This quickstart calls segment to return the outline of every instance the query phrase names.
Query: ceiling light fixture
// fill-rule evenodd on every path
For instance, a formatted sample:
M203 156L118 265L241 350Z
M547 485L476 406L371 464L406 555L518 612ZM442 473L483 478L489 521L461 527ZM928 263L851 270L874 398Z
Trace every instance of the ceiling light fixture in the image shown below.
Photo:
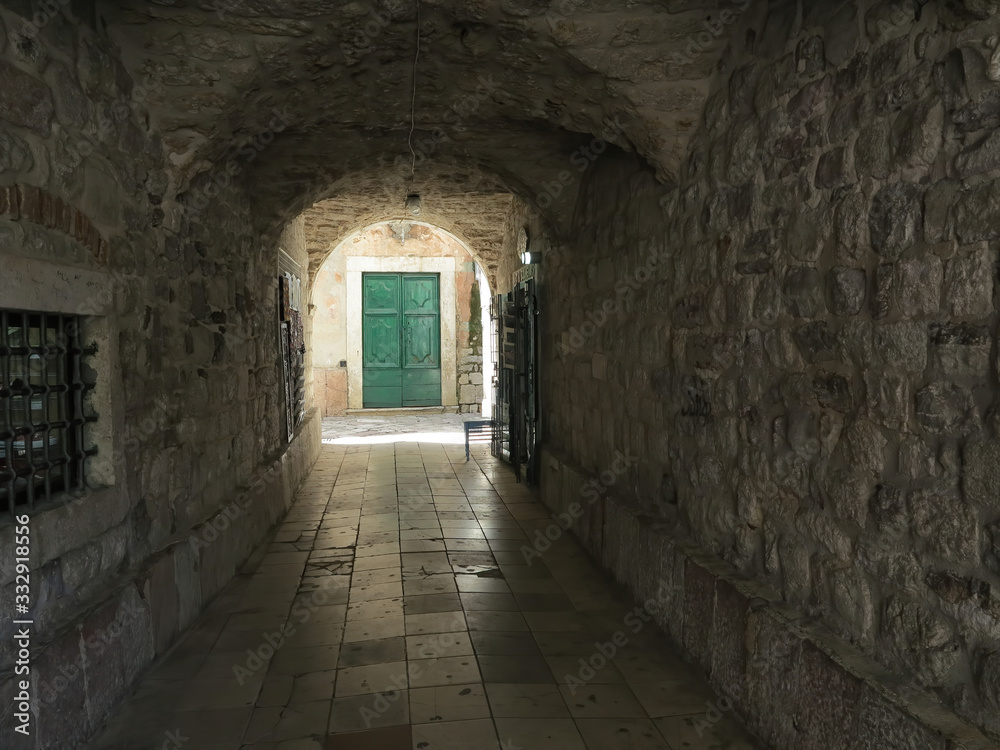
M412 194L407 195L405 202L405 208L407 212L415 216L420 215L421 211L421 198L419 194L412 193Z

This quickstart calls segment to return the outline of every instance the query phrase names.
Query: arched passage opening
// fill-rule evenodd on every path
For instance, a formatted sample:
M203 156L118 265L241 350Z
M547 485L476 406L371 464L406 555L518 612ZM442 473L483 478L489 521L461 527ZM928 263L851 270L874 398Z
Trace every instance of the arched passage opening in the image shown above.
M306 342L311 352L313 401L323 417L338 416L368 408L435 407L460 413L481 413L484 400L484 362L489 362L489 353L484 348L483 298L490 299L489 278L466 242L453 233L424 221L402 219L371 224L348 235L328 249L320 222L325 209L321 202L303 217L305 236L311 254L326 255L308 284L310 327ZM434 328L422 342L415 336L406 306L416 294L422 299L429 289L430 296L416 320L426 318ZM429 373L437 393L419 383L408 386L406 378L418 379L406 370L405 364L426 360L437 365L437 374ZM373 310L372 290L388 285L400 306L397 313ZM400 364L398 376L391 366L372 367L379 356ZM395 387L377 385L399 377L399 391L374 389Z

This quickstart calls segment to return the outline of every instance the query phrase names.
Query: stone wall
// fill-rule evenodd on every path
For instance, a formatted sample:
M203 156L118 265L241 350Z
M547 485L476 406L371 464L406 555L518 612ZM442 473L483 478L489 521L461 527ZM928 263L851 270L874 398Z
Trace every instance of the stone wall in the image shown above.
M764 3L730 17L731 48L715 81L677 189L664 188L640 160L610 151L584 174L572 238L546 262L547 440L555 471L599 478L600 503L588 504L575 529L593 551L624 580L638 586L640 567L612 553L624 510L658 525L665 538L688 540L725 570L772 590L789 611L769 626L770 653L738 648L732 659L759 670L756 698L741 707L766 740L781 748L827 747L832 729L852 735L866 706L851 681L808 683L811 672L786 656L800 653L795 628L809 620L863 663L888 669L899 692L927 697L995 738L1000 737L1000 509L995 278L997 264L1000 88L993 46L1000 24L992 3L784 3ZM721 592L713 577L698 570L674 611L708 633ZM836 721L814 726L788 720L781 697L814 690L838 693ZM679 638L723 690L736 683L705 643ZM884 734L887 747L943 747L942 740L919 740L919 729ZM553 508L580 496L553 478L544 493ZM917 724L942 729L927 708ZM660 554L634 552L646 566Z
M88 362L87 377L97 383L88 408L98 419L86 438L97 453L88 464L89 491L83 498L61 498L30 513L33 638L33 694L39 709L30 748L72 748L98 727L141 671L207 603L286 508L295 486L315 457L319 439L318 420L304 425L290 450L285 443L280 412L276 303L276 248L255 237L246 191L238 180L207 171L180 180L169 157L175 143L161 143L135 104L157 92L139 89L118 62L118 54L80 3L82 17L70 20L66 3L36 15L34 28L10 8L35 12L26 2L0 7L0 304L6 307L74 313L84 317L84 337L97 348ZM12 625L6 617L0 623L0 735L12 738ZM14 611L13 529L7 516L0 520L0 610ZM108 637L99 659L90 645Z
M361 408L362 399L359 391L361 310L350 309L349 268L353 262L365 264L366 271L415 271L421 259L454 260L447 272L441 273L441 284L452 288L441 288L442 316L446 298L453 297L455 304L454 321L442 321L442 367L452 371L442 371L443 405L457 406L461 413L479 413L483 397L482 374L482 341L474 342L470 336L473 318L478 322L481 308L471 295L476 279L476 263L466 249L446 232L423 224L396 222L379 224L341 240L318 268L309 296L314 318L310 347L315 364L313 388L323 416L343 415L349 408ZM320 241L321 234L313 229L319 220L314 211L306 214L306 233L310 243Z

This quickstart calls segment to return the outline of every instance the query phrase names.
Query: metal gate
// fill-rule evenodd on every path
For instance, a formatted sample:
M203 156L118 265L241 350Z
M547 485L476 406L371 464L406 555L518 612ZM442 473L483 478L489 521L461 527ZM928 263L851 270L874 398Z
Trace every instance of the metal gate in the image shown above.
M535 280L530 278L519 282L511 292L494 297L490 315L494 325L496 359L494 377L492 454L512 464L519 482L523 475L528 483L538 484L537 447L539 438L538 355L538 318L539 312Z

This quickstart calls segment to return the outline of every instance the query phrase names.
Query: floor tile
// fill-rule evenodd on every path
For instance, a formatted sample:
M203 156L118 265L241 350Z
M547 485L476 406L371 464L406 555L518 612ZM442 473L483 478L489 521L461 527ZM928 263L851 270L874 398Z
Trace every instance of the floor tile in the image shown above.
M407 686L407 663L403 661L385 663L338 669L335 690L336 698L362 694L382 693L392 690L404 690Z
M426 595L406 596L403 603L406 614L421 614L445 612L453 612L462 609L462 602L457 593L439 593Z
M535 640L530 632L526 631L505 632L499 631L474 631L470 635L475 652L479 655L497 655L518 656L522 655L541 656L541 652Z
M380 618L369 620L359 620L347 623L344 635L344 642L383 639L403 635L405 631L404 619L401 615L397 617Z
M642 718L647 716L642 706L627 686L591 683L581 686L575 683L570 685L561 685L560 689L572 715L577 718Z
M499 750L500 746L493 723L489 718L463 721L417 724L412 726L413 746L414 750Z
M402 661L406 660L406 642L402 636L369 640L346 643L341 646L339 662L339 667L354 667L375 664Z
M452 685L410 689L410 717L413 724L439 722L447 722L485 718L489 718L491 714L483 684L460 684Z
M541 655L519 655L515 658L508 656L486 655L478 655L477 657L484 682L509 683L545 683L554 684L555 681L547 663Z
M282 707L258 707L254 712L243 740L246 743L280 742L294 740L301 740L324 735L327 729L330 704L325 700Z
M453 632L406 636L406 650L408 659L426 659L440 657L471 655L475 652L468 632Z
M444 657L412 660L408 661L410 686L415 688L480 682L480 673L476 658L472 655Z
M575 724L572 719L532 718L497 718L496 723L497 731L502 744L509 747L540 748L547 750L588 750Z
M532 717L569 718L570 715L563 697L557 686L553 684L508 684L486 683L486 689L493 715L499 718L523 718Z
M587 750L673 750L666 742L654 723L648 719L577 719L577 726L586 744ZM696 750L698 745L682 746L677 750Z
M654 723L672 750L762 750L765 746L755 739L743 728L727 717L719 717L713 713L714 721L706 714L691 716L654 719Z
M528 626L523 616L517 612L495 611L478 611L468 611L466 614L469 630L506 631L528 630Z
M431 633L458 632L465 631L467 627L464 612L451 612L405 615L406 635L415 635Z
M94 750L160 750L163 737L150 739L150 726L181 726L192 750L491 750L497 748L593 750L744 750L760 748L730 716L704 715L714 695L703 678L673 652L651 624L629 638L613 659L595 670L595 657L636 605L598 569L571 535L564 535L540 558L525 559L524 544L552 521L533 490L520 483L480 445L466 464L463 446L389 443L326 447L284 521L162 662L154 667L94 744Z
M413 740L410 725L374 729L348 734L336 734L329 737L325 746L325 750L413 750Z

